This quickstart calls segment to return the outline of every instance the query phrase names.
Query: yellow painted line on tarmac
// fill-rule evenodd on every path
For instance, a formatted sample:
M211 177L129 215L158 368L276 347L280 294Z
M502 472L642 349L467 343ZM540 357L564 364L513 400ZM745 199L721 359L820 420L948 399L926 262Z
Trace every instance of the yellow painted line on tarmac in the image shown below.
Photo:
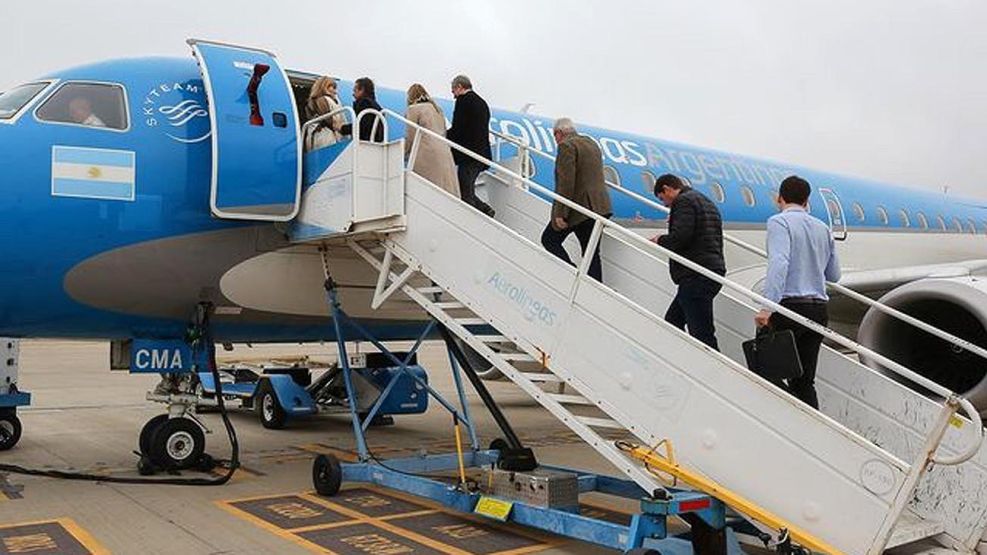
M317 553L332 553L331 551L290 532L282 529L254 515L228 504L236 501L215 501L214 503L227 512L239 518L246 520L259 527L281 538L285 539L310 551ZM248 501L276 497L281 497L268 495L238 500L237 501ZM356 521L346 521L346 524L356 524Z
M91 534L80 526L72 518L59 518L54 522L58 522L63 528L86 548L90 551L92 555L110 555L111 552L100 544Z

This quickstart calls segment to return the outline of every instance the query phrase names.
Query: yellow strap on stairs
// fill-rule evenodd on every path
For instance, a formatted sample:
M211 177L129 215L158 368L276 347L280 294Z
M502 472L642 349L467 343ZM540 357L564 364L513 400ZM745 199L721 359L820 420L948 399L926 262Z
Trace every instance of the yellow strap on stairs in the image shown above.
M664 482L673 487L680 481L695 489L713 497L745 516L778 531L786 530L794 542L811 551L836 555L844 555L841 551L822 540L787 522L771 512L712 480L681 466L676 462L671 442L663 439L655 447L651 448L620 441L615 443L618 448L644 463L647 470Z

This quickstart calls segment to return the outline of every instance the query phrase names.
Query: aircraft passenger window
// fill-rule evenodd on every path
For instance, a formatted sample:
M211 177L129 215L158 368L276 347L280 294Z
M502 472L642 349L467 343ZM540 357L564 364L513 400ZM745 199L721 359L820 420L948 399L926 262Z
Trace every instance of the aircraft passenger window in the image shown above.
M10 119L42 91L49 83L32 83L19 86L0 94L0 119Z
M946 231L947 229L946 223L944 219L941 215L937 215L937 222L938 226L942 231Z
M959 232L957 233L962 233L963 230L961 221L958 217L954 217L952 221L954 231Z
M642 185L643 190L645 195L649 198L654 195L654 188L656 177L652 172L648 171L642 171L641 175Z
M886 209L880 206L876 210L879 223L886 226L889 222L889 218Z
M756 205L756 201L753 190L747 186L742 186L741 191L744 202L748 207L752 207Z
M711 191L716 202L721 203L725 202L725 192L722 186L718 183L711 183Z
M976 225L973 219L972 218L967 220L967 229L968 233L975 234L976 234Z
M864 222L866 218L864 209L860 203L854 202L852 206L852 210L857 221L860 222Z
M124 130L128 128L127 110L123 86L111 84L68 82L64 84L44 102L36 112L37 118L42 121L118 130Z
M916 214L916 218L921 229L926 230L928 229L928 222L923 212L919 212Z
M620 177L619 173L614 167L610 166L604 166L604 177L606 181L617 186L621 186Z
M899 212L899 219L902 227L910 227L910 222L908 214L906 210L902 209Z

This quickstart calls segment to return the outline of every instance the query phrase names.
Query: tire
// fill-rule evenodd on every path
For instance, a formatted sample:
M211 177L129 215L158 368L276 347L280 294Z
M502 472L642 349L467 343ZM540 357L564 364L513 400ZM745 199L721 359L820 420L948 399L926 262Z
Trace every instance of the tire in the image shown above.
M636 548L630 550L626 552L626 555L661 555L661 552L653 549L647 548Z
M342 482L342 471L341 466L337 458L332 455L318 455L313 462L312 477L314 487L319 495L330 497L334 496L339 492Z
M166 469L184 469L191 468L199 462L204 451L205 443L205 436L200 426L188 418L171 418L159 425L151 440L149 457L156 466Z
M509 444L505 439L501 438L496 438L490 443L489 450L494 450L503 452L505 450L509 448Z
M0 451L8 450L14 447L18 442L22 433L22 424L14 411L9 411L0 415Z
M285 425L288 416L282 407L272 386L268 380L263 380L259 387L256 396L255 405L257 413L263 426L268 429L282 429Z
M139 437L139 450L142 455L149 455L150 451L151 442L155 433L160 425L169 419L168 414L163 414L154 417L145 423L141 430Z

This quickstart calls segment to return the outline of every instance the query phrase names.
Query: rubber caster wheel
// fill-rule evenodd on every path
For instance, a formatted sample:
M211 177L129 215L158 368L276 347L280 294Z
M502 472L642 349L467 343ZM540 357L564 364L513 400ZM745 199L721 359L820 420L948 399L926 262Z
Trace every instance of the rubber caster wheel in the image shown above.
M15 412L8 412L0 415L0 451L8 450L14 447L18 442L22 433L22 425Z
M263 426L268 429L281 429L285 426L287 415L283 408L282 408L274 390L269 381L265 380L261 384L258 391L256 404L258 415Z
M626 555L661 555L660 551L648 548L636 548L626 552Z
M505 439L501 438L496 438L490 443L489 450L503 451L509 448L509 445Z
M156 469L148 456L141 456L137 463L137 467L138 473L142 476L149 476L155 474Z
M190 468L200 460L204 451L205 443L205 436L199 425L187 418L172 418L160 424L154 433L150 444L149 456L153 464L161 468L171 470L178 470Z
M141 430L139 437L139 450L142 455L150 455L150 450L151 442L155 433L160 425L169 419L168 414L163 414L154 417L145 423Z
M312 476L314 486L319 495L330 497L335 495L339 492L342 482L342 471L341 466L337 458L332 455L318 455L315 459L313 465Z

